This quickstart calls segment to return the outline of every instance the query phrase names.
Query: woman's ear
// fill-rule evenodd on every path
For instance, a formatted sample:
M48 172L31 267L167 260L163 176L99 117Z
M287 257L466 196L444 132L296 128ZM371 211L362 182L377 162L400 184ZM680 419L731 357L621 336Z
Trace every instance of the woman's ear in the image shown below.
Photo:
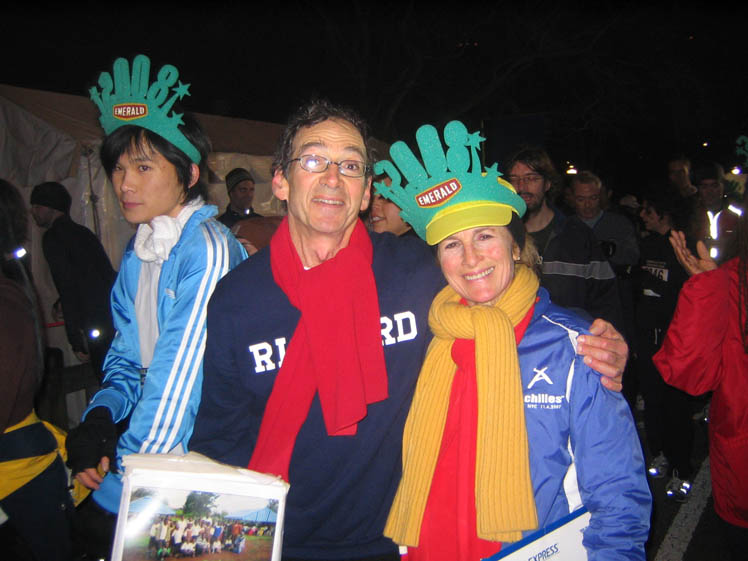
M521 250L517 243L513 241L512 254L513 259L515 262L519 262L521 257Z

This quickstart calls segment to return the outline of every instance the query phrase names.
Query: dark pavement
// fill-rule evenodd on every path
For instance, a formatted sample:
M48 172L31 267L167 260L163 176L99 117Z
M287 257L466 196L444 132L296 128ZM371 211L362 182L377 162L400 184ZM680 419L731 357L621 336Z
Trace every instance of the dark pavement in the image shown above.
M709 467L707 425L704 421L693 421L695 428L695 444L692 459L695 469L690 496L687 502L679 503L666 497L665 493L668 477L657 479L649 478L650 488L653 494L653 511L650 537L647 546L647 561L738 561L731 558L722 538L719 520L713 508ZM640 436L645 443L646 435L640 425ZM636 413L637 420L641 417L641 412Z

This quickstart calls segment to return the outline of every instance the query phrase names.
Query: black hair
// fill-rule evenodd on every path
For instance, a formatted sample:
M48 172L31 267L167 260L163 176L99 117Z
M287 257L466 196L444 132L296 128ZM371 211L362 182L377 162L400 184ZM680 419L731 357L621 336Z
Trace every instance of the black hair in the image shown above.
M685 155L685 153L679 152L675 152L677 153L672 153L668 156L666 162L666 166L673 162L684 162L689 169L691 168L691 162L690 158Z
M196 184L189 188L192 175L191 170L192 160L180 149L159 135L147 129L134 125L122 126L106 136L101 147L100 156L104 168L110 180L114 169L121 156L126 153L147 155L147 150L151 149L156 151L176 168L177 177L184 190L182 205L200 197L206 201L208 196L207 175L207 157L211 150L210 140L205 134L196 119L190 113L185 113L182 117L184 124L179 127L181 131L187 139L198 151L200 155L200 175Z
M693 183L697 185L704 180L715 180L719 182L723 181L724 177L724 168L719 163L710 161L700 163L692 170Z
M644 191L642 197L642 205L645 201L656 213L661 218L666 215L670 217L672 228L678 230L686 232L690 232L692 215L691 202L687 199L681 197L679 191L672 185L668 183L661 183L657 182L649 185Z
M348 107L336 105L327 100L321 99L313 99L291 115L280 137L275 153L271 170L273 174L281 168L285 175L292 154L293 142L300 129L312 126L331 119L338 119L350 123L362 136L364 143L367 168L366 176L371 176L372 170L370 164L373 154L370 144L369 128L365 120L354 110Z

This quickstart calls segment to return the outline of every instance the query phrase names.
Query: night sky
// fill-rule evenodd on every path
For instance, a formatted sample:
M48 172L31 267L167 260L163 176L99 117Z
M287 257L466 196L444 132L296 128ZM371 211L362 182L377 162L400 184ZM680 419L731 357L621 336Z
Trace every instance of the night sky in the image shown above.
M644 177L658 177L669 154L682 151L694 160L716 159L728 168L735 164L735 138L748 132L748 104L746 100L746 8L729 9L717 3L661 3L654 7L632 2L596 2L594 10L577 3L541 1L486 4L458 2L443 8L423 3L309 2L273 2L259 9L244 3L214 2L190 8L174 3L161 3L157 9L132 1L118 8L100 3L61 8L46 6L6 8L0 22L3 69L0 83L84 95L102 70L110 70L114 58L144 53L152 58L152 75L164 63L174 64L192 88L186 106L194 111L283 123L291 110L313 95L356 106L370 122L376 137L390 142L401 138L411 143L416 128L427 121L439 127L455 117L484 132L488 163L501 160L520 142L543 143L560 167L568 160L597 172L615 190L636 192Z

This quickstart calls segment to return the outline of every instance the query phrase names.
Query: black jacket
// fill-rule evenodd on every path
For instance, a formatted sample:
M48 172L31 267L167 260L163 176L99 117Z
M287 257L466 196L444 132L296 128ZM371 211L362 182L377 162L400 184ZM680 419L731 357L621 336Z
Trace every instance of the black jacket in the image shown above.
M104 336L112 336L112 324L109 300L111 290L116 274L99 240L89 229L72 221L68 215L58 217L44 234L42 240L42 248L61 301L67 337L74 351L79 352L86 352L83 335L95 328L100 330Z
M223 224L230 229L234 226L234 224L240 220L247 218L262 217L258 214L251 208L249 209L249 213L245 214L236 212L228 205L224 213L217 217L217 220Z
M621 306L615 273L604 255L601 247L590 228L575 216L567 217L554 209L554 217L551 223L552 232L544 247L537 247L542 259L541 272L541 285L548 290L552 301L556 304L580 312L590 319L601 318L611 322L620 332L623 326Z

